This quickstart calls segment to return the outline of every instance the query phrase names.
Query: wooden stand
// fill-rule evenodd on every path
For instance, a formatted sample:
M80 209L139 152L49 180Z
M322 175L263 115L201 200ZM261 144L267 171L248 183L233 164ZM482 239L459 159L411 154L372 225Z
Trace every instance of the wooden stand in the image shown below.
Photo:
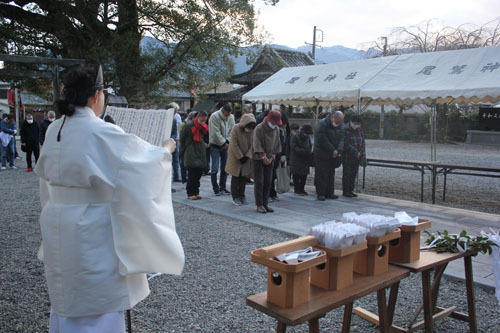
M389 259L389 242L400 237L401 233L400 229L396 229L394 232L378 237L367 237L368 248L367 249L356 253L354 257L354 272L364 275L374 276L387 272Z
M267 301L284 308L292 308L309 301L310 294L309 275L311 267L317 266L326 262L326 254L323 252L319 257L297 264L287 264L279 261L273 258L281 254L290 252L318 244L315 236L306 236L294 240L273 245L252 251L251 256L252 261L268 267L267 296Z
M367 248L367 241L355 245L339 249L332 249L317 245L315 248L325 251L327 256L325 264L314 266L311 270L311 284L326 290L338 290L350 286L353 282L353 274L354 254Z
M414 226L408 226L404 225L400 227L401 231L401 238L392 240L390 243L389 262L394 263L407 263L419 260L420 256L420 231L431 227L431 220L419 219L419 224Z

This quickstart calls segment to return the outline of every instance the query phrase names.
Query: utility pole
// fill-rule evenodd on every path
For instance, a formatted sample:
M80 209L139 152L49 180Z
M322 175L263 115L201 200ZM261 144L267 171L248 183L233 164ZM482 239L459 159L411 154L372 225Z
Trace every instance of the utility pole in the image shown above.
M316 45L317 42L321 42L320 43L324 41L324 34L323 30L319 29L318 30L316 26L314 26L313 31L313 40L312 44L307 42L304 43L307 45L312 45L312 59L315 60L315 48L317 47L321 47L320 45ZM317 38L317 32L320 32L321 34L321 38Z
M384 135L384 125L385 111L385 107L383 104L381 107L380 119L379 130L379 138L382 139L383 139ZM382 56L385 57L387 54L387 37L382 37L380 38L384 40L383 52Z

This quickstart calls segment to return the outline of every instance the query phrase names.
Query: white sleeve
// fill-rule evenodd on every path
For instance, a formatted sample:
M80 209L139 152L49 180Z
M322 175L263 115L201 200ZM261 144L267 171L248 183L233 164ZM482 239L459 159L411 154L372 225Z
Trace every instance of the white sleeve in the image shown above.
M175 229L175 221L171 197L171 165L172 155L164 148L154 146L136 137L131 135L129 141L121 159L121 164L115 180L115 188L111 205L111 219L115 249L120 261L120 273L124 275L159 272L161 273L178 274L182 272L185 260L182 245Z

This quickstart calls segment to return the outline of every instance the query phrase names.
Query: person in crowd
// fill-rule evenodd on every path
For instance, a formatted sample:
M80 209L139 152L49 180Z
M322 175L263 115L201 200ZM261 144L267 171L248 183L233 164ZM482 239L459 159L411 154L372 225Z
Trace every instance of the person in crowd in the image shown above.
M211 158L211 181L214 193L217 195L226 194L230 194L226 187L227 174L225 170L227 159L227 152L230 140L230 136L231 130L235 123L234 117L232 114L232 108L230 104L225 104L222 108L212 114L209 121L209 138ZM220 166L220 175L219 182L217 182L217 175L219 171Z
M290 136L287 137L286 146L286 155L289 162L290 165L291 152L290 150L291 140L292 136L299 130L300 126L296 123L292 123L290 126ZM290 185L293 185L293 175L290 170L290 175L291 181Z
M200 181L203 170L206 165L206 157L205 146L203 140L203 135L208 131L208 127L206 123L207 119L207 113L204 111L199 111L191 123L185 125L181 133L180 145L184 159L184 164L187 169L188 175L186 188L188 199L193 200L198 200L202 198L199 193Z
M243 112L241 116L236 119L236 123L237 125L240 121L242 116L244 116L246 114L253 114L253 109L252 104L245 104L243 107Z
M272 110L259 125L257 125L254 131L253 142L253 155L254 187L254 195L258 213L270 213L274 211L268 204L269 194L271 186L273 167L274 161L276 157L281 151L281 146L279 136L279 126L282 124L280 111Z
M337 110L334 114L328 115L317 124L314 135L315 180L314 181L316 189L317 199L323 201L326 199L339 199L334 193L335 177L335 168L339 167L341 163L341 156L344 146L343 113Z
M256 123L257 125L261 123L267 116L269 114L270 110L265 110L263 111L257 115L256 119Z
M210 129L208 132L203 135L203 140L205 148L206 154L206 166L203 171L203 176L207 176L210 175L211 156L209 138L210 140ZM212 114L208 113L207 123L209 122L211 115Z
M174 140L168 139L162 147L154 146L134 135L125 133L120 127L104 121L97 116L103 111L104 98L102 68L95 64L81 64L67 70L63 78L63 99L56 104L63 117L49 126L35 171L40 181L40 197L42 208L40 219L42 242L38 255L44 264L51 306L50 319L50 332L125 332L124 311L133 307L150 293L146 274L154 272L177 274L182 272L185 258L181 242L175 230L175 222L170 190L171 157L176 145Z
M293 134L290 143L290 169L293 176L294 192L297 195L308 195L304 188L306 183L307 176L309 173L309 168L311 164L313 156L312 151L312 145L310 137L313 133L311 125L306 124L302 126L298 132Z
M24 146L24 151L26 152L27 172L32 172L32 154L35 158L35 163L37 163L39 156L40 150L39 143L39 139L40 133L39 125L33 118L32 114L27 114L25 120L21 126L20 130L21 140L21 145Z
M359 115L355 115L350 118L349 124L345 128L345 133L344 148L342 156L343 170L342 180L343 192L343 196L348 197L357 197L357 194L354 193L355 181L358 171L360 165L366 160L365 141L363 130L361 128L361 118Z
M244 114L238 124L234 126L231 132L231 138L228 150L228 160L226 166L226 172L231 174L231 192L234 204L238 206L248 203L245 196L245 188L247 180L251 173L252 169L251 161L252 157L252 138L254 129L256 125L254 114Z
M173 139L177 142L179 141L180 126L182 122L182 119L179 113L180 108L178 104L173 102L168 105L167 109L174 109L174 115L173 122L175 122L175 130ZM179 147L177 146L175 151L172 156L172 162L173 172L172 177L174 182L181 182L180 170L179 163Z
M43 146L45 138L46 132L50 124L54 122L56 118L56 115L54 111L50 110L47 114L47 118L43 120L40 124L40 136L39 141L41 146Z
M286 150L287 152L286 141L287 141L286 134L286 124L282 121L281 125L278 127L279 131L280 146L281 148L279 152L276 157L276 161L273 165L272 179L269 197L270 202L280 201L277 194L276 187L277 173L277 169L281 163L285 163L287 161ZM283 113L280 114L283 116Z
M1 170L7 169L7 159L9 163L9 167L13 169L17 169L14 163L15 157L15 149L14 147L15 137L14 137L17 132L15 128L15 119L13 114L9 114L0 122L0 126L1 154L1 161L2 165Z
M181 173L181 177L182 183L183 184L187 183L187 170L185 166L184 165L184 159L181 146L180 148L179 146L179 161ZM188 111L189 111L187 116L185 120L185 122L182 122L179 129L179 133L183 133L182 132L183 127L187 124L192 123L196 115L196 112L192 112L190 108Z

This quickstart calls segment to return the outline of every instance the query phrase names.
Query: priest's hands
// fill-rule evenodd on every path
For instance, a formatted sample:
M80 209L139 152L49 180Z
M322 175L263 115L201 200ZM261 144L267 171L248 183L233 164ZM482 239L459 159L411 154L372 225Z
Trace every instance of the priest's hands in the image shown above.
M163 147L167 149L170 153L173 153L175 151L176 147L176 143L174 139L170 138L163 142Z

